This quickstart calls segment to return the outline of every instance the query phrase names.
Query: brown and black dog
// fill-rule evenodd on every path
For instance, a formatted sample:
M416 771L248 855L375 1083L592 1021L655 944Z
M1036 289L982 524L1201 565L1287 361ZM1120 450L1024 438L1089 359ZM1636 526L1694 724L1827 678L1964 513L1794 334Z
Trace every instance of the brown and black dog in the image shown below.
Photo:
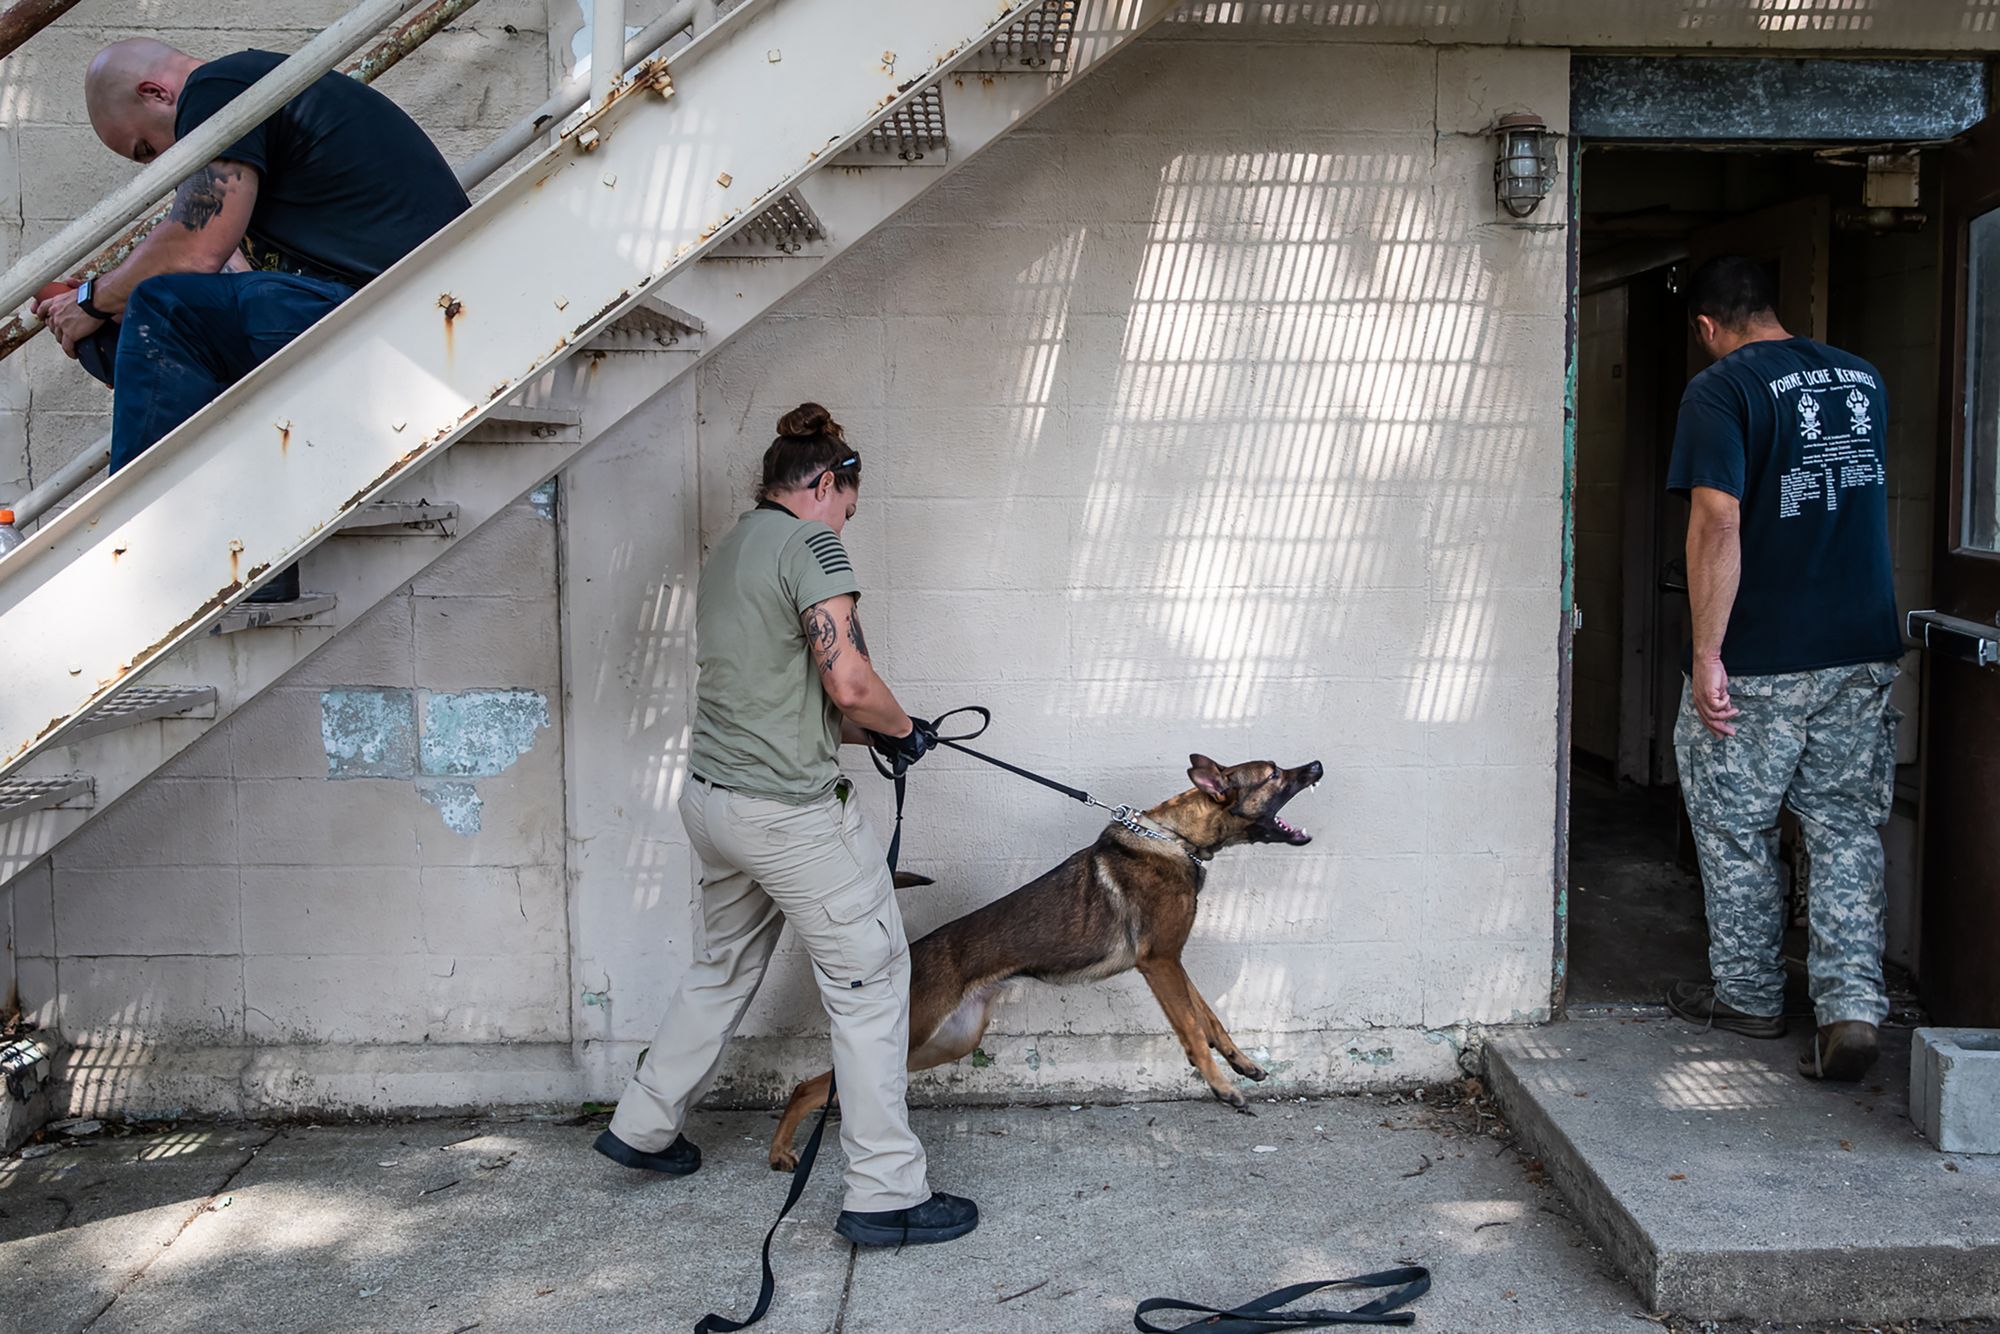
M1207 862L1219 850L1240 843L1307 844L1311 837L1277 817L1287 802L1324 776L1317 760L1291 770L1263 760L1225 767L1200 754L1189 757L1193 788L1143 813L1162 839L1110 823L1095 843L1009 895L942 926L911 944L910 1069L916 1071L955 1061L977 1048L1004 983L1021 976L1060 985L1101 980L1135 968L1144 976L1194 1067L1218 1098L1243 1111L1248 1102L1219 1068L1211 1049L1242 1077L1262 1081L1267 1073L1239 1049L1179 961L1192 927ZM769 1157L773 1169L790 1170L797 1164L792 1144L799 1123L826 1100L828 1074L801 1083L791 1096L773 1138Z

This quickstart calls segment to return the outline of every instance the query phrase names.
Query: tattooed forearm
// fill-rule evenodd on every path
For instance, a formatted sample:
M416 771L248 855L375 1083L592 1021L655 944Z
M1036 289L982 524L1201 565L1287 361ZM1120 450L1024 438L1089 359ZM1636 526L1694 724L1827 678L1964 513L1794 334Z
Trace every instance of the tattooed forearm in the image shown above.
M838 643L838 633L832 614L822 606L815 606L805 613L805 630L810 652L817 669L823 674L831 671L841 652Z
M850 612L848 619L848 637L850 642L863 658L872 661L858 617L858 612Z
M177 191L169 216L190 232L203 230L222 212L227 194L242 179L243 167L231 162L219 161L211 163L183 182Z

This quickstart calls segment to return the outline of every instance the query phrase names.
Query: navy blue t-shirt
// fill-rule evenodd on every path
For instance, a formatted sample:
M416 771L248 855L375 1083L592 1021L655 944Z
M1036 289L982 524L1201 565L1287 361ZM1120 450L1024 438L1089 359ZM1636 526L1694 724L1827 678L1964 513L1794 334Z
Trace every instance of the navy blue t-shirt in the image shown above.
M327 73L216 156L254 167L259 174L258 193L249 226L246 250L252 265L361 285L396 262L470 206L446 161L422 130L393 101L345 74ZM202 65L188 76L177 101L175 134L183 138L283 61L281 55L249 49Z
M1887 396L1879 371L1863 359L1807 338L1750 342L1695 376L1683 396L1668 475L1668 489L1682 495L1701 485L1729 493L1741 502L1742 575L1722 647L1723 665L1733 675L1763 675L1895 659L1902 655L1888 533L1885 475Z

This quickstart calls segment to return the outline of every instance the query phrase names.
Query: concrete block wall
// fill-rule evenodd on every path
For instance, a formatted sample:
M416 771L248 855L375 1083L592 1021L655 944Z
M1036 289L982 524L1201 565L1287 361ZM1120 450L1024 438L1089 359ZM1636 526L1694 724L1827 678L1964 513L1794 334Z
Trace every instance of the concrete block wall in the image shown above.
M1329 779L1291 813L1317 837L1311 848L1233 851L1217 862L1186 959L1224 1020L1295 1088L1442 1078L1477 1026L1545 1018L1550 994L1563 472L1564 202L1553 199L1527 228L1495 219L1487 127L1500 111L1533 108L1561 127L1568 94L1564 53L1350 44L1305 32L1232 38L1210 29L1144 41L950 179L698 371L699 525L706 546L742 512L776 417L806 397L829 404L864 453L867 485L847 542L864 585L862 613L884 674L919 713L977 701L995 709L989 748L1115 799L1153 803L1185 786L1186 755L1326 762ZM1191 1077L1142 983L1132 977L1081 989L1020 986L1001 1007L984 1066L962 1065L920 1082L919 1096L1189 1092ZM1091 813L958 756L929 759L914 780L905 864L939 880L902 898L913 935L1007 891L1096 836ZM602 958L586 984L614 998L579 1022L595 1087L614 1094L658 1021L692 932L683 865L642 892L612 872L579 885L580 905L669 950ZM723 1096L762 1098L825 1060L804 959L785 954L743 1027ZM886 788L856 759L855 772L879 827L888 823ZM655 829L672 826L670 790L646 807ZM693 584L686 566L659 575L677 594Z
M1550 993L1562 531L1565 202L1553 198L1526 228L1494 216L1488 123L1515 108L1564 124L1568 57L1560 51L1349 43L1346 31L1175 27L1082 84L722 351L566 480L560 504L518 506L17 884L12 908L25 992L84 1049L73 1075L78 1110L451 1105L615 1094L654 1027L692 940L693 868L674 814L690 686L686 608L699 553L739 512L773 420L805 396L832 405L867 455L869 486L850 539L881 664L915 709L991 705L991 748L1120 800L1157 801L1183 786L1186 753L1327 763L1329 780L1292 812L1312 847L1234 851L1217 865L1187 959L1198 982L1238 1036L1299 1090L1449 1077L1480 1026L1544 1018ZM998 1098L1092 1091L1183 1095L1195 1088L1149 994L1129 979L1071 990L1022 987L1004 1003L984 1067L955 1069L921 1090ZM913 932L1006 892L1095 835L1090 814L1005 776L940 756L915 785L907 858L940 882L904 899ZM799 958L786 954L747 1024L723 1096L760 1097L824 1062L823 1024ZM864 774L870 809L886 823L886 790Z
M562 760L553 491L508 512L0 894L11 968L30 1014L75 1043L69 1098L80 1111L353 1104L443 1105L470 1097L477 1080L428 1078L439 1044L568 1044L568 940L563 872ZM252 47L291 52L350 7L330 0L125 6L86 0L0 66L0 230L10 263L138 170L98 145L83 112L81 74L98 46L126 35L152 34L204 57ZM544 98L567 58L550 34L577 13L573 0L485 0L375 84L419 120L451 161L467 156ZM0 366L0 495L16 495L108 430L110 396L43 337ZM351 1044L367 1044L368 1060L327 1059ZM547 1092L532 1069L518 1082L529 1098Z

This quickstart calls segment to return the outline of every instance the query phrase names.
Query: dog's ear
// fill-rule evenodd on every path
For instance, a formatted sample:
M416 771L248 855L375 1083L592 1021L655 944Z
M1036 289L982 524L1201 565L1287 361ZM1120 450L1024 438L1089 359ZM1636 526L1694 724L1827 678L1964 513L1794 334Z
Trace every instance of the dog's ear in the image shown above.
M1188 778L1202 791L1218 802L1226 802L1229 798L1229 784L1227 776L1216 762L1203 754L1195 753L1189 756Z

